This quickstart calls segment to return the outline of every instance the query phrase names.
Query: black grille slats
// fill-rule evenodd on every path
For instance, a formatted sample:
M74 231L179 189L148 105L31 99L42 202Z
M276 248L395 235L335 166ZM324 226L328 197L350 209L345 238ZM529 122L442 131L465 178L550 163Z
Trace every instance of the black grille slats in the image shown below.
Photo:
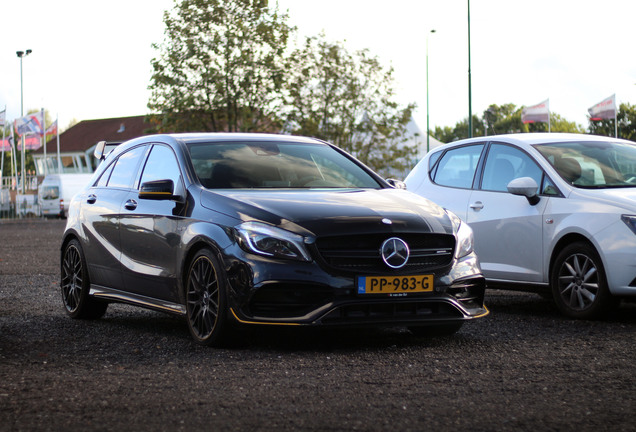
M450 265L452 261L455 244L454 236L446 234L385 233L377 234L324 237L317 239L316 244L317 251L324 263L333 268L345 271L373 273L385 273L390 270L394 273L401 274L431 270ZM405 241L409 247L410 253L409 259L406 265L398 271L391 269L383 262L380 250L383 242L392 237L396 237Z

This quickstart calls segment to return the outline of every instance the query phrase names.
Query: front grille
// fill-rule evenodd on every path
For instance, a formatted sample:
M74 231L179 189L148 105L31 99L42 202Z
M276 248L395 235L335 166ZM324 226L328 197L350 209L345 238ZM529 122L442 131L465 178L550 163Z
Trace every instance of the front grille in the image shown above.
M383 233L379 234L321 237L316 242L316 247L319 254L325 264L335 269L353 272L378 273L386 273L390 268L383 262L380 249L384 241L391 237L397 237L405 241L409 245L410 255L407 264L396 272L405 274L430 270L451 265L455 243L454 236L446 234Z
M450 302L421 299L407 302L374 303L343 305L336 308L321 319L321 323L325 325L358 324L372 324L389 323L393 324L425 321L430 320L457 319L463 318L462 313L454 306Z

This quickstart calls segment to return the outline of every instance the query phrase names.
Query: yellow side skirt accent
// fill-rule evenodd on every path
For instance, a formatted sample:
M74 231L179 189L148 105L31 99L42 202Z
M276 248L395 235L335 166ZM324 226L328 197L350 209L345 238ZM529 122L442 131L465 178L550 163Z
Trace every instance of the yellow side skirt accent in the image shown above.
M287 323L271 322L249 321L243 320L238 317L234 311L231 307L230 310L235 319L239 322L243 324L251 324L268 325L289 326L299 326L302 324L294 323Z

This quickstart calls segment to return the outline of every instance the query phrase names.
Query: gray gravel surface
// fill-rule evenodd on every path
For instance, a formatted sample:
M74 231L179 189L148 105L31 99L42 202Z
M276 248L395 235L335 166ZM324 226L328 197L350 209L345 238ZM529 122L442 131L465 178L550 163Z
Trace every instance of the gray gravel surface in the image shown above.
M122 305L111 305L103 320L77 321L66 317L59 296L59 244L64 225L63 221L26 220L0 223L0 431L218 430L265 431L428 431L636 431L635 342L636 304L623 304L608 322L573 321L562 318L551 303L536 295L503 291L487 293L491 316L465 325L455 336L447 338L418 338L401 329L346 331L248 329L242 333L243 341L230 349L216 349L197 346L191 341L183 319Z

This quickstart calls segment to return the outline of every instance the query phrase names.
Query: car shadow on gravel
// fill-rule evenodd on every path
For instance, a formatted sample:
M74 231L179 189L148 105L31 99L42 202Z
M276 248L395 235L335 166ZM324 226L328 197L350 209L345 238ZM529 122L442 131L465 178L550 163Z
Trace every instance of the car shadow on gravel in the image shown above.
M571 320L562 315L551 298L539 294L523 292L499 290L489 290L486 295L485 303L491 313L491 317L502 314L520 316L528 318L550 318L558 320ZM604 319L594 321L598 322L619 323L636 325L636 301L623 301Z

